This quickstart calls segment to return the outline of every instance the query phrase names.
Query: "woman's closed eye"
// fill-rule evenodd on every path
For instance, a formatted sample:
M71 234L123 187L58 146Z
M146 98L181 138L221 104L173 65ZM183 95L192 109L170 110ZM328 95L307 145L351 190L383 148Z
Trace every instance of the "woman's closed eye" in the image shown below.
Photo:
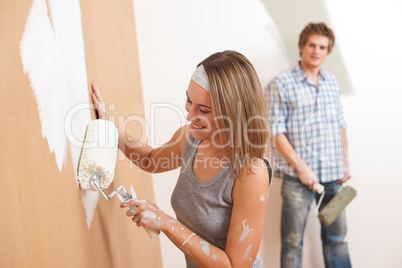
M207 114L211 112L209 110L205 110L202 105L201 107L200 105L199 110L200 112L204 114ZM186 100L187 103L192 104L192 102L188 97Z

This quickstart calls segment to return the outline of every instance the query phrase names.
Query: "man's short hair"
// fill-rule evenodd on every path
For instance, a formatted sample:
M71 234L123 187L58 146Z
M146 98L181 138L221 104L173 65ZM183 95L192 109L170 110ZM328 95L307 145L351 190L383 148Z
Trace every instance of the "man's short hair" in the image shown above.
M331 53L333 47L335 42L335 37L333 32L326 24L322 22L318 23L311 23L307 24L300 34L299 38L299 42L298 44L299 48L303 48L307 42L308 38L312 35L316 34L321 35L328 37L329 41L328 50L328 54Z

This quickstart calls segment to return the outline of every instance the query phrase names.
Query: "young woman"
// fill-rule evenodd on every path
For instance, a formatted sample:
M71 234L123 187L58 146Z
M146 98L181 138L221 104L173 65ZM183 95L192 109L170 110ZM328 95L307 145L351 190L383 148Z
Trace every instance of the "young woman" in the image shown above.
M271 177L269 163L263 160L264 149L269 136L269 128L265 105L259 80L253 67L246 57L235 51L224 51L210 56L199 64L193 75L186 93L187 97L186 107L189 124L177 130L169 142L161 147L155 149L138 141L120 129L119 147L134 163L144 170L151 172L163 172L181 167L181 172L171 198L172 206L176 214L176 219L160 210L152 201L137 198L123 203L120 206L130 208L126 213L138 226L161 231L185 254L188 267L262 267L262 260L257 256L262 235L265 210ZM96 84L92 84L92 99L100 118L106 119L107 114L103 106L99 89Z

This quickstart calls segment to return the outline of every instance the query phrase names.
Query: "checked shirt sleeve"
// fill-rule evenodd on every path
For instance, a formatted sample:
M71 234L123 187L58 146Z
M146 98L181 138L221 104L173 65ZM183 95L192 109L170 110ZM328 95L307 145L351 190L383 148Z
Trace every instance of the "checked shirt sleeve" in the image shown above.
M346 128L347 126L346 122L344 118L343 108L342 106L342 102L340 101L339 104L339 120L340 128ZM339 101L340 99L340 97L339 95Z
M265 90L264 95L266 104L268 111L268 115L270 126L271 133L271 137L274 137L282 133L286 133L287 130L285 121L286 121L288 114L287 105L286 107L285 89L282 85L277 79L273 79L268 85Z

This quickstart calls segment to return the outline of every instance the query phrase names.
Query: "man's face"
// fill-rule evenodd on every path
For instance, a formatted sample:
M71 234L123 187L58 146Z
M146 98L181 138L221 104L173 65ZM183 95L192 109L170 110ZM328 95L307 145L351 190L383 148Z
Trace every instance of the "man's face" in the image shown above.
M328 54L329 38L323 35L313 34L315 35L310 35L304 47L300 47L302 65L308 68L316 68L321 66L326 58Z

